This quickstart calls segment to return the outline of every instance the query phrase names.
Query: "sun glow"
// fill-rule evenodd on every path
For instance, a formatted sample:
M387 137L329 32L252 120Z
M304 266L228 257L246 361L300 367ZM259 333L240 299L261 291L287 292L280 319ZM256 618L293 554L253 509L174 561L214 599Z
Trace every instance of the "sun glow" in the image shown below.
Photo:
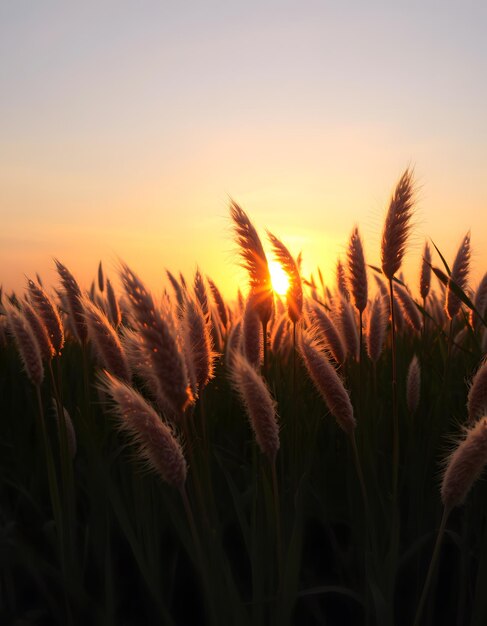
M269 268L273 290L279 295L285 295L289 288L289 278L285 271L282 268L280 264L274 261L269 261Z

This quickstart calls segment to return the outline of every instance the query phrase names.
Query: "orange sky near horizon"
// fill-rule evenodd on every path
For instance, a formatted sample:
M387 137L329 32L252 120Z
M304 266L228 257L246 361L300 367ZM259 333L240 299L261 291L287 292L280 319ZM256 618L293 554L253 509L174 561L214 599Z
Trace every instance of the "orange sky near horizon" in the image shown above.
M101 259L109 274L115 275L118 257L126 261L157 294L166 283L165 269L191 276L197 265L217 282L227 297L235 297L237 284L245 285L245 275L239 268L228 212L229 196L246 210L263 238L267 227L296 254L302 250L305 277L320 266L327 281L332 283L337 256L343 255L352 226L359 224L368 263L379 264L381 230L391 191L404 169L413 164L418 188L417 212L404 270L415 288L424 238L431 237L450 261L466 231L472 229L472 288L487 269L487 125L484 107L487 97L487 42L483 31L487 10L481 3L446 4L424 3L395 8L384 3L294 2L203 3L111 2L71 6L51 1L41 4L23 1L0 6L0 213L0 282L6 290L23 288L25 276L39 274L49 283L57 282L52 257L58 257L87 289Z

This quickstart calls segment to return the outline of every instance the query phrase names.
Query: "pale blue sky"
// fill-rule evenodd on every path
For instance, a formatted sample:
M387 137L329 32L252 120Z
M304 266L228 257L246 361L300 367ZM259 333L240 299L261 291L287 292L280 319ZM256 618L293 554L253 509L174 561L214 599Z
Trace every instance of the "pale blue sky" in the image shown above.
M227 218L228 194L244 206L263 233L265 226L283 238L296 253L302 248L307 271L320 264L326 274L331 272L355 222L364 234L369 262L376 263L383 213L392 187L404 168L413 163L420 186L417 225L408 267L416 271L423 238L429 234L450 258L466 230L472 229L475 281L487 266L487 121L487 9L484 2L421 2L391 5L384 2L32 2L0 2L0 268L0 281L10 288L23 282L23 273L53 276L51 256L59 256L85 283L91 278L101 257L109 268L120 255L154 285L159 284L165 267L190 273L198 263L230 292L237 274Z

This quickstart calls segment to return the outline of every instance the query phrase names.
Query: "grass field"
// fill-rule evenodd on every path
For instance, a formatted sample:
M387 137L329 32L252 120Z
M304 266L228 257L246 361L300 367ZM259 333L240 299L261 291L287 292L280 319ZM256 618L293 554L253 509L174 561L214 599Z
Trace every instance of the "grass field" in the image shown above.
M384 225L380 269L367 266L358 229L354 229L333 284L301 275L300 264L277 237L269 235L274 254L290 281L285 298L274 293L262 242L246 213L232 202L230 215L241 260L249 275L249 290L235 302L226 302L215 284L198 270L194 278L161 274L166 290L154 297L130 267L120 264L120 287L116 290L102 269L86 293L62 262L56 261L60 280L56 290L44 289L40 279L28 282L24 293L2 294L0 332L0 624L226 625L394 625L431 624L484 626L487 622L487 486L478 478L487 459L486 275L478 286L469 284L470 236L463 239L455 259L445 260L430 241L418 261L418 275L406 281L400 272L415 209L412 175L406 171L393 192Z

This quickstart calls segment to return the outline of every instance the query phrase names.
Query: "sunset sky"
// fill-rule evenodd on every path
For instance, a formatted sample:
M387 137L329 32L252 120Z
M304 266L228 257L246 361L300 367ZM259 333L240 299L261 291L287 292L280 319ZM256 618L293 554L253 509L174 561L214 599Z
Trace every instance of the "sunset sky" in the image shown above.
M121 257L156 290L161 289L165 268L191 274L198 264L232 297L240 277L227 211L230 196L246 210L264 237L266 227L283 240L295 255L302 249L306 276L320 264L326 279L331 281L337 256L343 253L352 227L357 223L365 240L367 261L378 264L380 235L390 192L404 169L413 164L418 184L418 210L406 268L414 285L424 238L430 236L450 260L467 230L472 229L473 287L487 268L487 4L483 2L362 2L153 1L127 2L39 2L19 0L0 3L0 281L8 290L24 285L24 274L55 280L52 257L58 257L87 287L101 259L112 274Z

